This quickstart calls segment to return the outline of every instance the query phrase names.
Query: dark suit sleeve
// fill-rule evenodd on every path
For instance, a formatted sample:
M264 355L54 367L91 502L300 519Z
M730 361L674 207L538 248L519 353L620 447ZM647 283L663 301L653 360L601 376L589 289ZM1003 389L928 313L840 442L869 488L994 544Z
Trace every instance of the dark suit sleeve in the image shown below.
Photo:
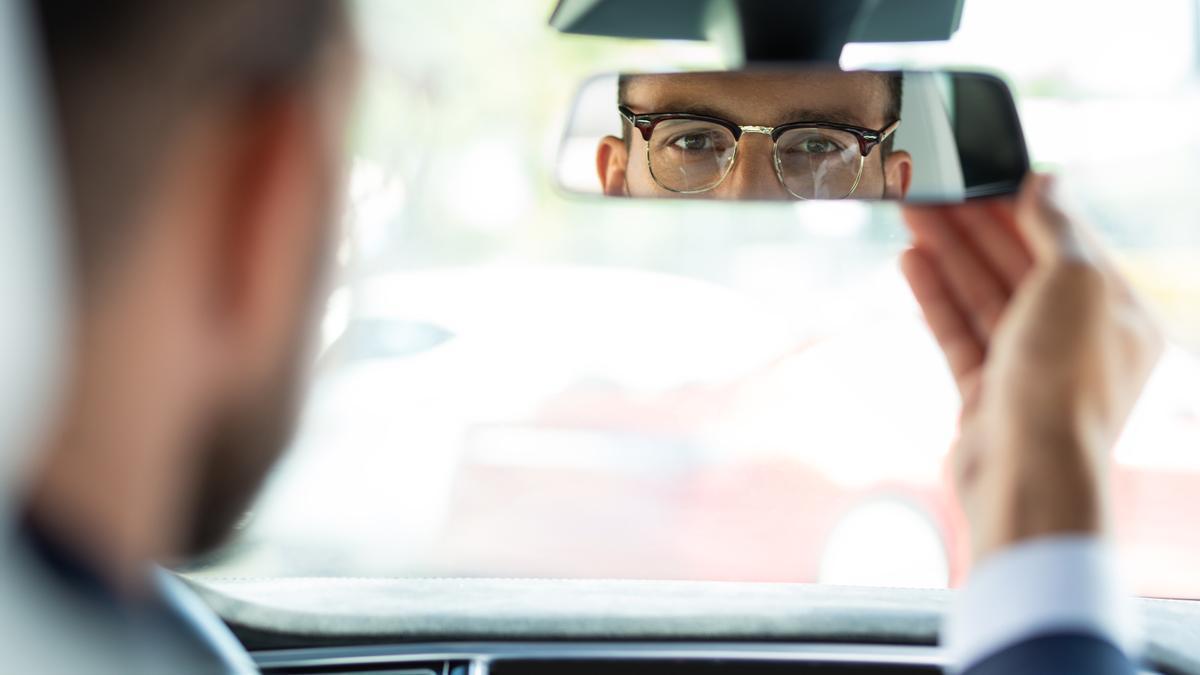
M1006 675L1010 674L1033 675L1065 675L1069 674L1092 675L1136 675L1137 669L1127 656L1114 645L1106 640L1084 634L1063 633L1042 636L1024 641L1000 651L964 671L962 675Z

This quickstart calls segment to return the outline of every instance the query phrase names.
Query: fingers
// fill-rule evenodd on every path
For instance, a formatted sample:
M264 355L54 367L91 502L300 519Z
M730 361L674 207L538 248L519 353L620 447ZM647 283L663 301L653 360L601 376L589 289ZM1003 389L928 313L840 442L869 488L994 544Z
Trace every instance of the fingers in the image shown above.
M1031 174L1023 184L1017 202L1017 221L1022 232L1028 241L1038 264L1047 265L1059 262L1081 263L1099 270L1112 290L1123 299L1136 302L1136 294L1107 253L1099 235L1085 224L1072 218L1060 209L1054 195L1054 179L1048 175Z
M985 356L985 348L941 276L937 267L925 252L915 248L905 251L900 258L900 267L909 284L926 320L946 359L962 396L966 398L972 388L976 371L981 367Z
M1053 195L1053 178L1044 174L1030 174L1023 183L1017 198L1016 220L1021 233L1028 243L1034 258L1037 262L1046 263L1062 259L1069 259L1093 262L1088 242L1069 217L1058 208Z
M990 338L1008 302L1010 290L989 262L962 233L963 227L956 219L960 206L905 209L905 219L914 236L917 249L927 252L953 298L980 340L984 343ZM1023 274L1014 263L1012 274Z
M1033 258L1019 230L1016 220L1014 206L1010 200L991 199L981 202L972 202L964 204L954 209L962 235L972 244L972 248L985 258L989 265L998 275L1009 292L1014 290L1033 266Z

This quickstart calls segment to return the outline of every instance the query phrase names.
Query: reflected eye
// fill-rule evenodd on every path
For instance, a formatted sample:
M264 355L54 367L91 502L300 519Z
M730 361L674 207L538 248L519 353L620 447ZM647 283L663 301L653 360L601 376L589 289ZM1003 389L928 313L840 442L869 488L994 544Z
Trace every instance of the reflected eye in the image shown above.
M674 149L682 151L710 151L716 149L716 139L709 133L691 133L678 136L671 140L668 145Z
M788 145L784 152L802 154L820 154L839 153L845 149L842 143L831 137L819 134L812 134L795 140Z

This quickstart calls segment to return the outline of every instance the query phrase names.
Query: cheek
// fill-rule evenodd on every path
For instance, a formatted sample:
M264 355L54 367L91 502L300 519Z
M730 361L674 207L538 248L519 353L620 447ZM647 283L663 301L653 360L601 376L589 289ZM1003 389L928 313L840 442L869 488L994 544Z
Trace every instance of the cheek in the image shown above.
M854 196L860 199L878 199L884 192L884 183L882 162L878 156L873 155L867 159L863 168L863 172L858 187L855 191Z
M655 186L645 160L645 149L635 144L630 150L626 171L626 181L631 196L645 196L653 193Z
M675 194L660 187L655 181L650 171L646 158L646 146L642 144L634 144L630 151L628 163L626 169L626 182L628 187L629 195L633 197L668 197Z

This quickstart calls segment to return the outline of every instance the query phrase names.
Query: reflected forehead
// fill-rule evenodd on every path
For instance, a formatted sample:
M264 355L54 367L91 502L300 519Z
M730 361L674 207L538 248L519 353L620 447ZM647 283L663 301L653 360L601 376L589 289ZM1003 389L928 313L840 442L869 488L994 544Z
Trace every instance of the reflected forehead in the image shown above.
M878 129L891 122L884 119L888 104L889 91L885 78L878 73L860 72L815 71L782 73L692 73L639 75L629 79L624 102L638 112L688 112L718 116L742 125L760 125L775 126L789 122L814 120L840 122Z

